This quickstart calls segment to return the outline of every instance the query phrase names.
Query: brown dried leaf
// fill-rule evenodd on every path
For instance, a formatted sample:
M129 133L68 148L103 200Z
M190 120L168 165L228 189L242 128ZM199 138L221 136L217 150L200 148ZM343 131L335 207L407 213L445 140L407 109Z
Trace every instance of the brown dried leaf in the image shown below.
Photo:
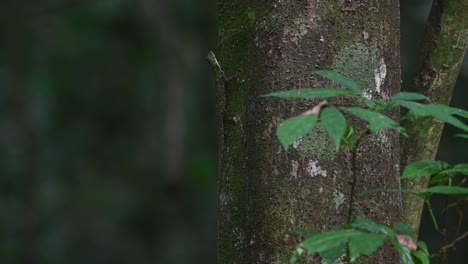
M412 238L406 235L402 235L398 234L396 237L399 243L405 246L409 249L413 251L417 250L417 246L413 240L412 239Z
M324 100L322 101L311 109L301 114L304 115L309 115L318 114L320 113L322 108L328 103L326 102L328 101Z

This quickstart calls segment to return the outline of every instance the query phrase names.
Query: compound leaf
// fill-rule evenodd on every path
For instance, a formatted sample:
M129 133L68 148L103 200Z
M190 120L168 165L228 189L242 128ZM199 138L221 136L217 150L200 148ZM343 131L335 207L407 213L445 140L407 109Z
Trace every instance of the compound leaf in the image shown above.
M345 251L347 243L351 237L355 236L359 236L362 232L350 229L345 230L341 230L322 233L316 235L302 242L299 246L307 250L309 255L317 253L323 258L324 258L327 263L331 264L335 262Z
M337 72L333 71L326 70L323 70L319 71L314 72L318 74L321 76L331 80L336 83L340 84L357 94L362 94L362 89L358 83L351 79Z
M391 97L391 100L395 101L397 100L416 101L424 100L429 101L430 101L430 99L422 94L411 92L401 92L396 94Z
M415 264L413 258L412 258L410 249L396 241L395 246L398 252L399 253L403 264Z
M360 255L369 255L376 251L383 243L385 239L385 235L377 234L361 233L360 235L352 236L349 242L349 251L351 259L351 262L355 261Z
M277 130L277 136L285 149L287 150L292 143L298 138L306 135L315 125L319 115L315 114L313 115L303 115L294 117L287 119L280 124Z
M404 107L410 110L410 114L411 114L415 117L423 117L430 116L452 125L467 132L468 132L468 126L453 116L455 115L467 118L468 116L468 112L464 110L450 107L445 105L437 104L421 104L413 102L401 100L397 100L396 104Z
M338 109L329 107L322 110L320 117L323 128L324 128L335 143L337 149L339 149L342 138L345 136L347 126L347 122L345 118Z
M378 224L363 217L359 216L355 218L351 224L351 228L352 227L365 230L372 232L376 232L391 236L393 237L394 236L394 232L390 229L387 227Z
M390 118L386 116L376 112L360 108L352 107L348 107L350 108L345 108L345 110L356 116L361 119L369 123L369 127L372 133L376 133L381 129L397 129L399 128L396 122L394 121Z
M430 176L439 172L445 168L448 164L444 162L440 161L428 160L420 160L406 166L401 177L401 179L413 178Z
M430 264L430 260L428 255L424 254L423 252L418 250L419 251L414 251L412 254L419 260L421 264Z

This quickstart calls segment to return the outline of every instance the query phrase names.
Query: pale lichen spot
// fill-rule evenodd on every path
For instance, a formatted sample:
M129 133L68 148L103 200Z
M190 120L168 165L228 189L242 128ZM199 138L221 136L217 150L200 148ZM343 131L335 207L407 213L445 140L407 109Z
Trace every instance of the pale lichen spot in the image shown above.
M282 146L279 146L277 151L276 154L280 154L281 153L283 149Z
M321 168L318 164L318 161L310 160L309 161L308 165L307 170L312 178L313 177L320 175L324 177L328 176L327 175L327 172Z
M294 160L292 160L291 163L291 169L292 167L290 175L293 179L297 179L298 177L299 162Z
M319 123L305 136L301 140L298 145L298 150L304 155L308 157L324 161L333 160L335 157L337 152L334 143L327 133Z
M283 30L283 34L284 36L289 38L290 40L296 44L298 44L302 37L306 35L308 31L307 21L306 20L301 18L297 18L292 21L292 23L285 25Z
M244 244L245 237L244 232L239 229L240 228L236 228L232 230L233 234L234 239L235 237L234 246L237 250L238 249L242 248Z
M365 31L362 32L364 40L367 40L369 37L369 33Z
M346 255L347 254L343 254L340 258L336 260L333 264L346 264L346 261L345 263L344 259ZM324 264L329 264L324 260L322 260L321 263Z
M363 92L363 96L368 99L372 99L373 96L372 95L369 91L370 90L364 90Z
M381 93L381 88L384 83L386 76L387 72L387 68L385 63L384 58L381 58L379 67L376 68L374 72L375 82L376 86L375 88L376 92Z
M273 173L276 177L277 176L279 175L279 172L276 166L275 168L274 166Z
M355 43L355 44L345 47L338 52L334 59L332 67L334 70L356 81L363 89L363 95L369 99L373 99L373 95L379 92L376 88L378 86L380 88L383 83L384 75L386 75L386 67L384 62L382 65L382 62L379 49L375 46L361 43ZM376 84L376 71L379 75L379 85ZM364 39L367 35L363 33Z
M378 134L377 132L377 137L379 142L384 145L387 145L389 143L389 139L388 132L387 130L379 130Z
M219 196L219 202L220 206L227 206L232 200L232 198L228 195L224 193L221 193Z
M310 26L313 29L317 27L318 25L318 21L320 18L318 14L319 7L320 3L320 1L308 1L308 3L306 7L308 19Z
M302 141L302 137L297 138L292 144L293 148L297 149L300 144Z
M342 193L337 190L334 191L334 196L335 208L338 213L340 206L344 203L346 199L343 193Z

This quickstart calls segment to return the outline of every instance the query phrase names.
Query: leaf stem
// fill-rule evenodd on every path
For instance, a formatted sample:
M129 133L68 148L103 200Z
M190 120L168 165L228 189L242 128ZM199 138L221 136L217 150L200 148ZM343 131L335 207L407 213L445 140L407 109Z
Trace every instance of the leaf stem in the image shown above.
M428 200L425 201L425 202L428 207L429 212L431 216L433 222L436 230L439 232L440 232L437 222L435 218L434 213L430 204Z
M369 127L366 127L357 137L355 145L353 149L352 150L352 158L351 156L352 162L352 176L351 189L349 203L347 222L349 224L351 224L351 220L354 202L355 191L357 182L356 160L357 156L357 150L362 139L369 131Z

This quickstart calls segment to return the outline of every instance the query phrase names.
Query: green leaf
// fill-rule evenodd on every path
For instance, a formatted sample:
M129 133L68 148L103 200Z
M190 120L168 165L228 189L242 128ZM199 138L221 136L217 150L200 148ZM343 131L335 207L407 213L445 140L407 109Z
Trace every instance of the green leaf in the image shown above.
M411 251L405 246L399 243L400 242L395 242L394 244L398 252L399 253L403 264L415 264L411 255Z
M421 193L444 194L451 195L468 195L468 188L464 187L456 186L432 186L434 187L427 188L427 189L420 192Z
M441 161L427 160L420 160L406 166L401 177L401 179L413 178L430 176L439 172L445 168L448 164Z
M447 175L445 175L440 173L432 177L431 178L429 182L429 185L438 184L438 185L443 184L444 180L444 178L445 180Z
M454 168L450 169L449 169L441 171L439 174L443 174L448 175L450 176L463 174L464 175L468 175L468 169Z
M408 236L412 238L416 237L415 236L413 229L407 224L403 222L397 222L393 224L393 227L400 233Z
M374 109L374 110L378 112L382 112L385 111L393 106L393 102L392 102L385 100L379 100L379 99L374 101L376 105Z
M413 256L414 256L419 260L421 264L430 264L430 261L429 256L418 250L419 251L416 251L412 252Z
M401 106L407 108L409 111L407 115L405 116L410 116L413 118L417 118L421 117L430 116L430 114L425 111L423 107L425 105L418 103L409 101L401 100L395 100L394 102L395 106Z
M346 132L347 126L347 122L345 118L340 111L335 108L329 107L322 110L320 116L321 122L323 127L335 143L337 149L339 149L341 141L344 136Z
M325 259L327 263L334 263L342 254L338 255L338 252L344 252L346 248L346 244L351 237L361 235L359 234L363 233L355 230L350 229L346 230L341 230L322 233L316 235L302 242L299 246L307 250L309 255L313 254L318 253Z
M325 70L321 70L323 71L316 71L315 73L319 74L321 76L331 80L334 82L344 86L352 91L357 94L362 94L362 89L358 83L351 79L337 72L333 71Z
M457 134L454 136L461 138L468 139L468 134Z
M325 261L328 264L332 264L336 263L336 260L340 259L341 256L344 255L346 247L346 243L345 241L342 245L335 247L329 249L321 252L320 255Z
M401 92L396 94L391 97L391 100L395 101L397 100L416 101L424 100L429 101L430 101L430 99L422 94L410 92Z
M457 164L452 168L455 170L459 170L461 171L468 170L468 163L460 163L462 164Z
M377 101L375 101L365 98L366 97L361 97L360 100L366 107L367 105L367 107L372 109L376 107L376 105Z
M377 232L394 237L394 232L389 228L385 226L380 225L363 217L359 216L355 218L351 224L352 227L365 230L372 232Z
M420 241L418 242L417 243L418 249L428 256L430 255L426 244L424 243L426 242Z
M340 246L344 240L345 244L351 236L360 234L361 232L352 229L343 230L331 231L318 234L302 242L300 246L307 250L311 254L318 253L329 249L335 247Z
M409 109L411 114L416 117L426 117L428 116L433 117L445 122L465 131L468 131L468 126L453 116L454 115L463 116L461 117L466 117L466 111L459 109L450 107L445 105L435 104L421 104L413 102L405 101L401 100L397 100L396 104L404 107Z
M443 182L443 179L447 178L451 178L457 175L468 175L468 164L459 164L453 167L453 168L440 171L438 174L431 178L430 183L431 184L442 182Z
M316 113L315 115L303 115L290 118L281 123L278 128L276 134L286 151L292 143L298 138L306 135L315 125L318 117Z
M379 129L396 129L398 128L397 123L388 117L379 113L364 109L360 108L353 107L349 107L344 109L359 118L364 120L369 123L369 126L372 133L377 133Z
M351 262L355 261L360 255L366 255L368 256L377 250L381 246L385 239L385 235L380 234L376 234L360 233L362 234L351 237L349 243L349 251L351 259Z
M300 89L290 90L275 92L261 96L264 97L274 97L283 98L316 99L321 99L339 96L348 95L352 95L352 92L347 90L331 88L322 88L318 89Z
M459 116L464 118L468 118L468 111L461 109L441 104L435 104L436 109L439 111L447 113L453 115Z

